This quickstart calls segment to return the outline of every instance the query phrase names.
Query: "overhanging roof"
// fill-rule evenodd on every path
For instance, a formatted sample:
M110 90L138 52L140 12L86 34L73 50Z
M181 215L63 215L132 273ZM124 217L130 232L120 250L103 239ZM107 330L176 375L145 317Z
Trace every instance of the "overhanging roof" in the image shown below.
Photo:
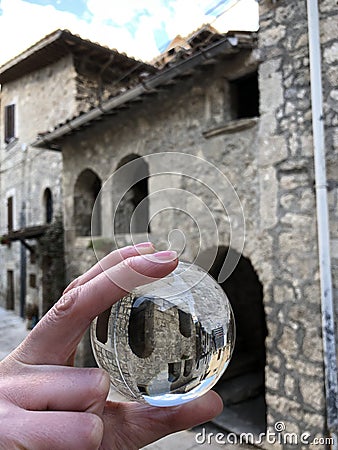
M108 61L113 59L115 64L119 64L123 70L127 70L139 65L137 69L151 71L153 74L155 70L153 66L147 64L129 57L125 54L82 38L73 34L67 30L56 30L23 52L0 67L0 85L14 80L24 75L51 64L70 53L83 57L87 55L93 62L97 64L98 70Z
M84 127L90 126L91 122L100 120L106 115L112 115L117 113L120 109L124 109L133 102L141 102L143 98L158 92L158 89L174 84L181 79L192 75L197 67L215 63L218 58L228 58L245 50L250 50L256 47L257 36L256 33L246 32L229 32L217 41L204 48L200 48L196 53L187 55L183 53L170 66L165 68L154 75L150 75L137 85L120 94L113 97L104 102L99 106L79 115L56 127L53 131L42 134L30 145L37 147L53 148L59 150L58 144L63 137L71 134Z

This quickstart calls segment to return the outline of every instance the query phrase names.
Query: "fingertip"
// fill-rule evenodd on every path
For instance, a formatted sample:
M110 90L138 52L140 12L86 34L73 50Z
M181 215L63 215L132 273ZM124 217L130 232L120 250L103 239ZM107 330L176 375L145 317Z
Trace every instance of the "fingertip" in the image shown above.
M209 392L194 400L177 407L172 408L171 426L177 431L193 427L209 421L220 414L223 409L223 402L220 396L215 391L209 391Z
M186 404L186 407L190 409L199 411L201 415L201 418L204 422L210 420L218 415L222 412L223 408L223 402L220 396L214 391L210 390L210 391L190 403Z
M78 278L75 279L66 287L62 293L62 295L64 295L69 291L75 287L78 283Z
M155 251L155 248L153 243L149 241L140 243L134 245L134 248L138 250L141 254L151 253Z

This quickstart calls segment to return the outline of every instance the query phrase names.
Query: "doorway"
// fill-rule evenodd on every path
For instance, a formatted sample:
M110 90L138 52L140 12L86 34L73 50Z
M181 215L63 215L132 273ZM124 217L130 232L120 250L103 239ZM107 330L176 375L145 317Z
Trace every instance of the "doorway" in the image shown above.
M266 431L265 376L266 353L265 342L267 331L263 301L263 287L249 259L238 254L238 262L236 267L229 277L220 284L229 299L234 313L236 325L236 343L232 358L227 369L215 387L216 391L221 395L224 405L223 413L215 419L215 423L228 431L237 433L250 432L258 434ZM217 280L228 252L229 247L222 247L207 250L200 255L196 263L205 269ZM216 255L211 267L205 267L205 261L210 261L210 254ZM236 252L231 248L231 252Z

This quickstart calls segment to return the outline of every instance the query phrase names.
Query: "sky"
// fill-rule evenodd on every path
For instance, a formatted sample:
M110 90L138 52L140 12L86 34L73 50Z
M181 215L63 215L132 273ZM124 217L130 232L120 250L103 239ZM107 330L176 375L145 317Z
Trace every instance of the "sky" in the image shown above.
M209 23L220 31L225 32L229 30L243 30L254 31L258 29L258 4L256 0L70 0L0 0L0 65L14 57L44 37L57 29L66 29L82 37L125 53L129 56L148 61L164 51L169 42L177 35L186 36L203 24Z

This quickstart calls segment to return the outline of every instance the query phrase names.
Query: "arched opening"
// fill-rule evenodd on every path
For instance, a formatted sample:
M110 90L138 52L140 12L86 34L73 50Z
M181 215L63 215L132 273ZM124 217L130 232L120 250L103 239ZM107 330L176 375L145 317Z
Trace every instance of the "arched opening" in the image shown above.
M74 189L74 221L76 233L77 236L88 236L92 235L97 236L101 234L101 209L99 204L95 204L95 210L93 211L95 202L101 189L101 180L91 169L85 169L77 178Z
M114 232L124 234L132 232L141 233L150 231L149 226L149 210L148 187L148 181L149 173L148 164L138 155L132 154L123 158L119 163L117 167L116 177L114 179L114 197L117 204L114 220Z
M44 192L43 198L44 212L44 219L47 224L51 223L53 218L53 202L51 190L47 187Z
M267 331L263 301L263 287L249 259L239 255L239 260L235 269L227 280L220 284L228 297L233 309L236 325L236 342L234 352L229 366L215 388L223 399L224 409L221 415L214 421L226 430L236 432L251 432L259 434L266 431L265 374L266 355L265 342ZM207 270L217 280L229 248L225 246L205 251L198 257L196 263ZM211 255L217 255L211 267L207 266Z

